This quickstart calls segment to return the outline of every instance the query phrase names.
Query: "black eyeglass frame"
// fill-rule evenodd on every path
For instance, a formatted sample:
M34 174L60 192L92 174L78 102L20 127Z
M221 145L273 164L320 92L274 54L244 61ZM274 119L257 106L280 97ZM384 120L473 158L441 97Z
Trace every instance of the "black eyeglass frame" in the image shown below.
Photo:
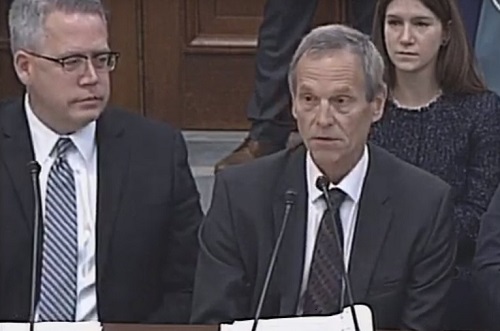
M87 61L90 61L96 70L100 70L105 69L109 72L113 71L116 67L116 65L120 56L120 53L115 51L101 52L90 55L78 54L73 54L58 58L48 56L31 51L23 50L26 53L32 56L56 63L60 65L62 69L68 72L71 72L75 70L67 70L69 65L67 61L70 59L83 59ZM108 55L108 60L113 58L113 65L104 67L96 66L92 60L103 55Z

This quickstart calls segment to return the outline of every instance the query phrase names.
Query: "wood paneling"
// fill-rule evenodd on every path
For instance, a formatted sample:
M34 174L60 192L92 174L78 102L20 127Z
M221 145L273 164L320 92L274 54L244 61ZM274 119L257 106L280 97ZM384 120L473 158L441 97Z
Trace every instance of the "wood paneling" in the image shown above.
M240 46L245 47L255 47L256 43L256 32L261 21L261 13L265 0L242 1L242 0L233 1L213 0L186 0L187 38L187 45L193 47L199 46L206 47L211 47L226 46L232 48Z
M162 0L145 0L143 4L143 51L145 80L144 84L145 96L145 111L148 116L169 122L182 128L182 120L185 110L183 106L183 71L184 67L181 56L183 41L182 37L185 32L183 28L184 21L183 17L185 8L181 5L183 1L175 0L168 1Z
M246 129L248 125L244 110L252 88L254 70L252 56L233 55L196 54L185 58L185 76L184 115L182 121L182 126L187 128L220 129Z
M8 37L8 27L7 22L8 8L7 1L3 0L0 0L0 99L21 95L23 90L21 85L18 80L12 66L12 59Z
M110 44L111 48L120 52L120 57L118 65L112 75L112 86L111 103L124 107L132 111L143 113L144 109L143 68L141 57L142 49L142 36L141 32L142 20L142 0L104 0L103 2L110 14L109 21Z
M262 11L266 0L186 0L184 13L186 30L185 44L181 52L181 61L183 80L181 92L183 112L178 119L182 128L197 129L244 129L248 127L245 109L253 87L254 67L254 58L258 29L262 20ZM342 1L320 1L314 25L343 21L344 5Z
M23 90L21 85L18 80L13 68L12 64L12 60L9 43L7 39L2 38L0 41L0 99L21 95Z
M218 13L219 17L229 17L233 16L242 17L248 16L253 18L261 16L262 9L265 1L260 0L248 1L243 3L231 0L219 0L215 2L215 11Z

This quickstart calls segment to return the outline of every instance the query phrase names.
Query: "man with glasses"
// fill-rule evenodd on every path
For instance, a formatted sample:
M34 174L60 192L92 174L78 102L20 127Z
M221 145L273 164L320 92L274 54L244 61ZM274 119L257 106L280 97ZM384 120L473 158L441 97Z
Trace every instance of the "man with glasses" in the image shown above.
M100 0L14 0L9 11L9 26L15 71L27 90L23 100L6 101L0 104L0 321L27 321L31 315L30 310L31 268L34 230L35 200L28 165L33 160L39 164L40 200L41 206L36 287L35 320L40 321L86 321L156 323L182 323L189 319L194 272L198 248L196 234L202 216L197 189L188 165L185 143L180 133L168 126L107 105L110 93L110 72L115 68L119 55L108 46L107 20Z

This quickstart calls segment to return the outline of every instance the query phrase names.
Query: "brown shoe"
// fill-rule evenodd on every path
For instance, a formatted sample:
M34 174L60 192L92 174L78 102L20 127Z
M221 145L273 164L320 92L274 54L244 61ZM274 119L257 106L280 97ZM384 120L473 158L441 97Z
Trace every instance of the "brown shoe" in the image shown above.
M257 141L247 137L233 152L215 164L214 171L215 173L227 167L228 166L245 163L266 155L271 154L281 149L277 146L261 141Z

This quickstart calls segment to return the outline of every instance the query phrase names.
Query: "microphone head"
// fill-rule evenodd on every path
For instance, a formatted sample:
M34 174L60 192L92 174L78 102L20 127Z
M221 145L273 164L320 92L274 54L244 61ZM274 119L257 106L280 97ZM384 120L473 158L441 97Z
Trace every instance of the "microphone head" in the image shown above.
M297 195L296 191L288 189L285 193L285 204L290 205L294 204Z
M35 160L28 162L27 166L30 172L30 174L34 175L38 175L40 172L41 171L41 167L39 163Z
M324 191L326 190L327 192L330 183L329 179L325 176L319 176L317 179L315 184L317 189L323 192Z

